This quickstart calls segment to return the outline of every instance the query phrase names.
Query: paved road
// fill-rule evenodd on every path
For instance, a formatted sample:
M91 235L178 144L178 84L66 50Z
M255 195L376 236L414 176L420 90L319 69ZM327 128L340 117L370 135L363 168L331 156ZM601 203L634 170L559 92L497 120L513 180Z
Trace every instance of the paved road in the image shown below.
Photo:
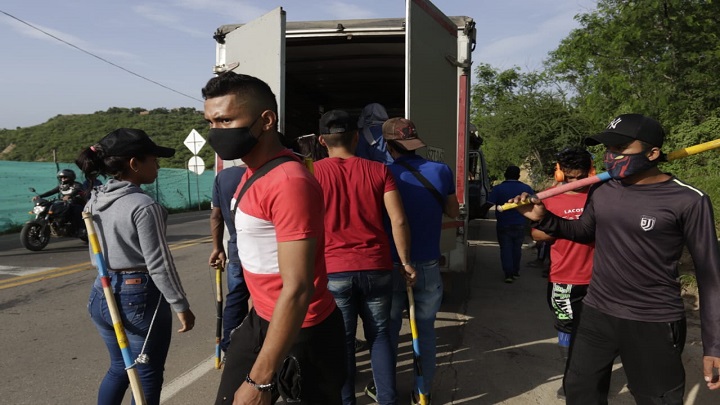
M107 366L107 352L87 313L86 306L90 287L96 275L95 269L90 267L87 247L82 241L71 239L54 239L42 252L29 252L21 247L18 235L3 235L0 239L0 315L0 335L2 339L0 362L0 384L2 392L0 403L16 405L27 404L91 404L96 402L96 390ZM170 215L168 237L179 272L197 318L195 330L185 334L174 334L165 376L168 383L193 369L202 369L214 350L215 316L213 288L215 274L205 265L210 249L208 219L209 211ZM184 402L190 404L206 403L210 401Z
M538 269L525 268L519 281L509 285L502 282L492 220L475 220L470 229L470 267L467 273L446 275L446 295L438 321L439 366L434 387L434 404L563 404L555 395L560 383L562 364L557 352L551 316L545 304L545 279L541 278ZM0 331L2 337L0 363L1 404L94 404L98 384L107 366L107 354L85 310L88 292L96 271L89 266L86 246L77 240L55 240L41 253L23 250L15 234L0 236ZM213 400L221 372L213 369L211 357L214 347L214 316L213 275L205 263L210 248L208 236L208 216L206 212L170 215L168 234L182 279L198 319L195 330L183 335L174 334L166 369L163 405L210 404ZM685 355L688 374L687 404L715 404L720 402L720 394L710 393L701 385L698 361L701 355L697 328L691 328ZM398 380L401 403L407 403L411 381L411 354L407 326L402 331ZM613 378L611 404L634 404L626 387L620 364ZM358 353L359 369L357 388L359 405L373 403L361 394L364 385L370 378L368 351ZM531 261L534 251L526 250L523 262Z

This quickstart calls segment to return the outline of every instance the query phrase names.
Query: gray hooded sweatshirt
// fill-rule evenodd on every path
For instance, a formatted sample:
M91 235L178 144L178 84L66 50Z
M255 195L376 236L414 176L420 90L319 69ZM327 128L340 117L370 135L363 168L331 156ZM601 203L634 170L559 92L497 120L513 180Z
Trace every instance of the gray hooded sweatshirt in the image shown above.
M183 312L190 308L166 240L166 227L167 211L149 196L144 193L141 188L129 182L111 179L105 185L95 189L85 208L93 214L93 220L108 270L147 269L154 283L175 312Z

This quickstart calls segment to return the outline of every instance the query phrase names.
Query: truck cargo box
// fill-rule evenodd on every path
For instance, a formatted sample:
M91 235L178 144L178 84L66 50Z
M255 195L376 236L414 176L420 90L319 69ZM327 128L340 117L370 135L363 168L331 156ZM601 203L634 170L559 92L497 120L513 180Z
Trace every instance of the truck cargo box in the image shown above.
M423 0L408 0L405 18L286 22L286 12L278 8L246 24L223 25L214 33L217 44L214 71L218 73L228 70L258 77L268 83L278 98L279 130L289 139L317 132L318 121L323 112L333 109L343 109L357 116L365 105L375 102L385 106L390 117L403 116L415 121L420 136L428 146L417 151L426 158L448 164L455 173L457 194L462 212L466 212L468 170L467 166L471 53L475 43L475 24L471 17L447 17L430 2ZM461 271L465 269L465 255L467 218L465 214L459 221L446 218L442 240L444 270ZM219 162L221 167L234 162Z

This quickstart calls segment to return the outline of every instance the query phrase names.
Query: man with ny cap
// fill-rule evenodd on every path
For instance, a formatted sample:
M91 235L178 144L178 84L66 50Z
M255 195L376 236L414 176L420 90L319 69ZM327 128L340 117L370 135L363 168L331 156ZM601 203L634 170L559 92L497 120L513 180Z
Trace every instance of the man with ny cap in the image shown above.
M394 176L410 226L412 245L410 251L410 262L415 268L416 278L413 290L415 305L415 314L422 364L424 387L414 387L411 399L412 404L418 403L418 390L422 389L424 393L430 394L436 366L436 334L434 324L442 300L443 288L439 262L441 256L440 243L443 215L453 218L459 216L459 206L455 191L454 176L451 169L446 164L427 160L416 154L417 149L427 146L419 137L414 123L406 118L397 117L387 120L383 125L383 136L394 161L389 167ZM391 337L396 358L403 311L408 307L407 286L403 279L394 274L393 298L391 314ZM408 264L397 250L393 248L393 259L398 266ZM395 239L394 247L400 247Z
M353 154L358 142L357 121L341 110L332 110L321 116L318 134L320 144L327 148L329 157L314 163L314 173L323 190L325 218L325 258L329 281L328 287L343 315L347 361L347 376L342 393L344 405L356 404L355 389L355 341L358 315L363 321L364 334L370 348L370 359L377 391L376 401L381 405L396 404L395 363L389 335L389 324L392 299L392 282L394 273L412 284L415 272L410 262L410 231L396 184L387 166L382 163L358 157ZM384 229L384 212L390 217L392 235L396 242L401 262L406 265L394 269L389 238Z
M606 404L613 362L619 355L628 380L628 387L638 404L682 404L685 386L685 374L681 354L685 344L686 322L678 275L678 263L685 245L693 258L699 288L702 337L704 351L703 370L707 387L712 390L720 388L715 372L720 365L720 258L711 202L706 193L658 169L665 132L657 120L638 114L623 114L613 119L604 131L585 139L588 145L605 144L604 164L612 179L591 188L583 214L576 221L565 220L547 211L542 202L518 207L533 222L533 226L552 236L583 242L595 241L593 274L573 341L564 381L567 404ZM517 202L527 199L528 194L512 199Z

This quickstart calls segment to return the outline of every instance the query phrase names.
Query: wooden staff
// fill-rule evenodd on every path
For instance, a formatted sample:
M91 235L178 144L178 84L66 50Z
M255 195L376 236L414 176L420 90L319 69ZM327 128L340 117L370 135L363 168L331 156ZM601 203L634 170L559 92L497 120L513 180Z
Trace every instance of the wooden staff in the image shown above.
M408 311L411 331L413 352L413 358L416 382L420 405L427 405L428 401L427 392L425 388L423 376L418 334L415 317L415 304L412 286L407 286L407 291L409 307Z
M87 230L89 243L92 249L93 255L98 272L100 276L104 294L115 332L119 347L120 347L135 402L138 405L146 405L146 401L138 373L137 369L134 367L135 363L132 359L132 354L129 347L128 341L112 288L109 275L92 219L92 215L88 212L83 212L82 216Z
M597 183L609 180L611 177L607 171L593 176L570 183L563 184L558 186L538 193L519 203L505 203L497 208L500 212L516 208L519 206L526 205L536 201L541 200L570 191L585 187ZM663 161L670 161L685 157L702 152L720 147L720 139L711 141L670 152Z

